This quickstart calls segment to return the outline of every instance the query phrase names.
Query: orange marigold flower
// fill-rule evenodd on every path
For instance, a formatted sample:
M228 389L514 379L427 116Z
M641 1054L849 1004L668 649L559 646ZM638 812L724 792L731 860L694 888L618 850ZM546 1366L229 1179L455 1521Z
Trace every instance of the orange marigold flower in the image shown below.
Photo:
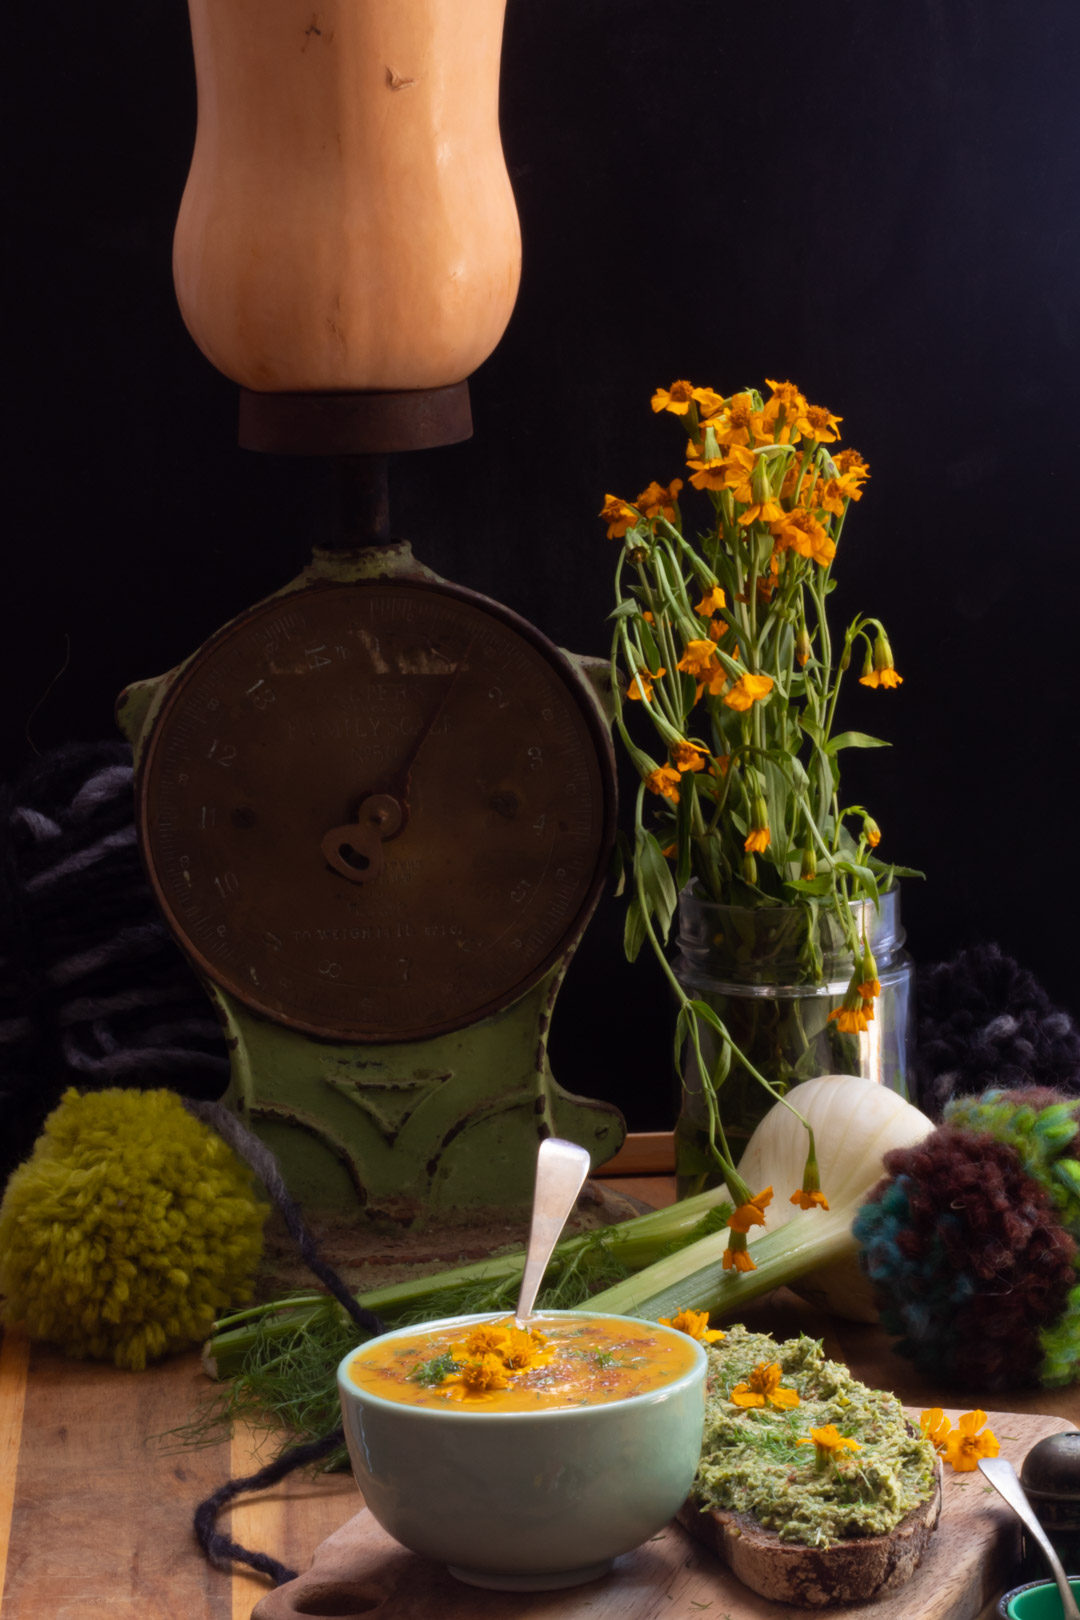
M743 712L749 710L754 702L764 700L772 690L773 680L770 676L747 673L741 677L723 697L723 702L732 709Z
M684 380L672 382L670 389L658 388L650 400L653 412L668 411L674 414L683 415L687 413L694 391L692 384Z
M859 678L860 683L872 688L893 688L902 683L903 679L894 668L880 669L875 669Z
M718 394L710 388L694 388L692 392L692 398L698 406L700 417L704 420L711 419L724 408L725 402L724 397Z
M818 1428L811 1428L809 1437L802 1437L797 1440L797 1444L814 1444L817 1450L817 1458L819 1465L823 1465L843 1450L857 1451L862 1448L853 1438L841 1436L835 1425L829 1424Z
M944 1451L945 1439L951 1428L950 1420L945 1416L942 1408L936 1407L922 1411L920 1418L920 1431L933 1445L939 1453Z
M739 516L737 520L740 526L748 526L756 522L770 524L778 519L782 514L783 509L777 500L771 498L758 502L753 502Z
M691 471L690 483L698 490L710 489L722 490L728 487L729 464L721 457L706 458L693 452L693 447L689 448L687 456L687 464Z
M723 1270L735 1268L741 1272L748 1272L756 1269L756 1265L750 1256L745 1246L745 1237L740 1238L740 1234L734 1234L723 1254Z
M864 1003L872 1003L873 999L880 996L881 988L879 980L875 977L859 982L856 988L857 994L861 997Z
M752 1225L765 1225L764 1210L772 1200L773 1188L769 1186L735 1209L728 1222L729 1228L732 1232L745 1234Z
M793 423L797 415L806 408L806 399L791 382L778 382L766 378L767 386L773 391L761 414L763 429L778 443L786 443L790 441Z
M702 771L706 763L707 756L703 750L688 741L682 741L674 746L671 752L672 761L680 773L695 772Z
M667 766L659 766L645 777L645 786L652 792L667 799L673 803L678 803L680 798L679 785L681 778L679 770Z
M605 494L603 507L598 515L608 523L607 538L623 538L628 530L639 522L639 514L628 504L613 494Z
M836 553L836 546L825 527L807 510L801 507L790 513L784 513L779 521L773 522L771 526L776 552L792 549L802 556L813 560L823 567L831 563Z
M682 479L674 479L668 487L662 486L654 480L637 496L636 505L645 517L651 519L662 514L670 523L675 521L677 496L683 485Z
M509 1385L510 1376L507 1368L499 1355L492 1353L486 1353L464 1363L458 1373L445 1381L445 1386L452 1397L458 1399L481 1395L490 1391L505 1388Z
M654 673L644 670L639 670L635 675L629 686L627 695L630 700L652 702L653 682L666 674L666 670L662 667Z
M825 408L804 403L804 408L796 415L795 425L800 434L817 442L835 442L839 437L838 428L842 419L836 416Z
M790 1195L790 1202L797 1205L805 1211L816 1206L828 1210L829 1203L820 1189L820 1173L816 1153L816 1142L811 1132L809 1145L800 1188Z
M804 1210L808 1210L816 1206L825 1210L829 1209L828 1201L824 1194L818 1189L808 1190L801 1187L790 1195L790 1202L797 1205Z
M754 1369L748 1381L737 1384L730 1392L730 1401L745 1409L764 1406L769 1404L781 1409L790 1409L801 1403L797 1391L782 1386L783 1373L779 1364L759 1362Z
M753 853L763 852L768 848L770 841L770 830L768 826L752 828L744 841L744 850Z
M864 821L864 829L867 841L871 848L877 848L881 841L882 835L880 827L872 817L867 816Z
M839 451L832 458L834 464L842 477L861 483L870 477L870 468L858 451L850 447Z
M753 396L747 391L734 395L728 400L721 420L714 424L718 442L733 445L747 446L751 438L760 439L766 437L760 412L754 411Z
M700 618L709 619L713 616L720 613L726 606L726 594L720 586L714 586L695 604L694 611Z
M703 639L691 639L687 643L682 657L677 666L679 670L697 676L712 676L715 672L718 662L715 644L711 640Z
M861 482L851 475L818 482L814 494L814 504L835 515L843 515L847 500L859 501L862 497Z
M482 1323L473 1328L463 1342L452 1346L452 1353L456 1359L477 1358L487 1354L500 1355L508 1341L506 1327L507 1323Z
M866 1031L872 1018L872 1011L868 1012L863 1005L852 1007L844 1005L828 1014L827 1021L836 1021L839 1031L846 1033L860 1033Z
M679 1311L671 1318L658 1318L660 1324L668 1326L689 1336L697 1341L709 1343L723 1340L726 1336L723 1331L708 1329L708 1312L688 1309Z
M944 1438L944 1456L955 1471L965 1472L974 1470L980 1457L992 1457L998 1455L999 1444L992 1431L983 1427L987 1422L987 1413L979 1409L960 1416L956 1429L950 1431Z
M513 1371L520 1371L549 1360L552 1353L543 1334L531 1329L519 1329L513 1321L508 1321L506 1329L506 1341L500 1353L504 1365Z
M891 647L883 631L879 627L874 643L872 661L868 658L859 682L871 687L895 687L902 683L902 677L896 672Z

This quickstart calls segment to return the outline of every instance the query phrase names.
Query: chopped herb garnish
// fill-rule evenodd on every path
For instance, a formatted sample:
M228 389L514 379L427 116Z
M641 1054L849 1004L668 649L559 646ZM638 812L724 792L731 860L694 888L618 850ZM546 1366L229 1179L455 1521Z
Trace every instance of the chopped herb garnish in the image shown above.
M593 1353L592 1359L595 1365L599 1368L603 1369L615 1364L617 1358L614 1353L610 1351L599 1350Z
M437 1385L458 1372L461 1364L447 1351L429 1360L418 1364L408 1376L409 1380L430 1387Z

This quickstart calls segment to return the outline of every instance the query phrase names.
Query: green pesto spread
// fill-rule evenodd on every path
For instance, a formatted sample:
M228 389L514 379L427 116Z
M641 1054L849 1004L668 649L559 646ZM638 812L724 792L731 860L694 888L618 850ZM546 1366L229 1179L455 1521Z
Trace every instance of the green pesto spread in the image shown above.
M738 1326L728 1329L724 1340L708 1347L709 1365L704 1443L691 1498L702 1508L714 1507L748 1514L783 1540L819 1547L852 1537L886 1534L933 1493L937 1459L931 1443L910 1431L896 1396L860 1384L842 1364L825 1359L820 1342L805 1336L781 1342ZM771 1405L742 1409L729 1398L734 1386L748 1382L759 1363L780 1365L783 1388L796 1390L800 1403L787 1410ZM858 1444L860 1450L840 1449L823 1456L809 1439L811 1430L830 1426Z

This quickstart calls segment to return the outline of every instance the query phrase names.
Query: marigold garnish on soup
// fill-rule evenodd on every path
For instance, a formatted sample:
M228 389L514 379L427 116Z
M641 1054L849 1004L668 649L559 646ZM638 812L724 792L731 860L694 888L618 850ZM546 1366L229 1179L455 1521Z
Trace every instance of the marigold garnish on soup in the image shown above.
M397 1335L362 1348L350 1364L350 1375L356 1386L385 1399L427 1407L456 1406L487 1411L530 1411L598 1404L654 1392L679 1379L694 1366L699 1352L693 1340L642 1321L582 1317L539 1317L524 1331L511 1318Z

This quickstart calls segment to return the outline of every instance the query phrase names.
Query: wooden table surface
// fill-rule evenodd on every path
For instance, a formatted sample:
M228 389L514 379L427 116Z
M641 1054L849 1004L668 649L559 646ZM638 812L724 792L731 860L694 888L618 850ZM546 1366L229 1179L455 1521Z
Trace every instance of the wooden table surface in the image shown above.
M0 1343L0 1608L4 1620L248 1620L255 1602L269 1589L265 1577L217 1570L206 1564L194 1541L191 1525L194 1506L230 1477L250 1473L270 1457L242 1433L199 1449L176 1449L168 1433L187 1422L212 1389L194 1352L174 1357L138 1375L64 1358L11 1332ZM273 1490L240 1503L222 1516L221 1527L243 1545L268 1552L297 1571L306 1568L316 1545L356 1512L360 1501L350 1477L294 1475ZM957 1405L955 1391L933 1390L892 1350L878 1328L827 1318L783 1289L747 1309L746 1323L784 1338L804 1330L824 1339L826 1354L846 1362L863 1382L893 1390L911 1406ZM1080 1425L1080 1390L966 1393L968 1406L1054 1414ZM656 1206L672 1199L670 1177L619 1177L618 1189Z

